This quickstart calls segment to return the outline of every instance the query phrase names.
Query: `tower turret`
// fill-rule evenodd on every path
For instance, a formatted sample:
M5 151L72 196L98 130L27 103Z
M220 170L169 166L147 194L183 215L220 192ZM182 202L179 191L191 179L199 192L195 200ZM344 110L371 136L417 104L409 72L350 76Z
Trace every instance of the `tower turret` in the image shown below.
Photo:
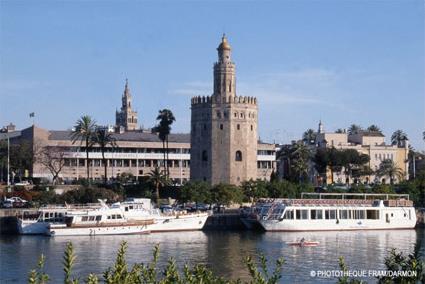
M231 47L225 35L223 35L222 40L220 44L217 49L218 53L218 61L214 65L214 96L216 99L216 101L223 102L230 101L230 98L235 96L236 92L235 66L235 64L231 60Z

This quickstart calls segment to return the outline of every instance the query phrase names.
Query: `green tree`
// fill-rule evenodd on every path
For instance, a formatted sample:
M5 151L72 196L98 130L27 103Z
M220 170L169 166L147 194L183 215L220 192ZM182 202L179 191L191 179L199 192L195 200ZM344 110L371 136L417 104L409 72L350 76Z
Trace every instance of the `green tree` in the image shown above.
M308 129L303 133L302 138L303 142L307 145L314 145L316 140L316 132L312 129Z
M229 205L232 203L241 203L243 198L243 194L240 188L234 185L221 183L216 185L210 190L212 191L211 195L212 199L213 202L219 205Z
M378 125L373 124L371 125L367 128L368 133L369 132L375 132L382 133L381 129L377 126Z
M211 203L211 187L207 182L201 181L192 181L185 183L181 188L181 198L180 198L182 202L188 202L190 201L198 203Z
M391 159L386 159L381 162L381 163L376 173L379 177L383 177L388 176L390 179L390 184L394 184L394 179L397 178L398 180L402 180L403 178L404 173L402 169L397 166Z
M314 166L320 177L321 175L322 179L326 181L326 177L327 169L330 163L329 149L327 148L318 148L315 153L313 157Z
M345 133L345 130L341 128L338 128L335 132L335 133L339 133L340 134Z
M160 187L163 187L169 184L169 181L166 175L161 171L159 167L156 167L148 174L149 178L149 182L153 184L155 188L156 195L156 199L157 205L159 205L160 191L159 193Z
M345 175L348 176L348 181L350 180L353 175L353 170L360 170L364 165L370 161L370 157L366 154L359 153L357 150L351 149L345 149L340 152L342 156L341 161L342 159L342 166L344 167Z
M26 141L22 141L21 143L17 144L10 144L10 162L11 180L13 183L16 176L19 178L20 182L24 176L32 170L32 166L35 161L35 157L32 144ZM6 160L7 158L7 147L6 149ZM7 164L7 159L6 162Z
M162 109L164 110L160 110L158 115L156 119L159 121L158 125L153 128L153 131L157 133L163 144L164 164L164 168L165 174L168 178L169 176L168 157L169 149L168 145L169 139L169 135L171 131L171 126L175 120L175 118L171 110L167 109Z
M117 147L116 140L113 136L113 134L109 132L108 131L106 127L96 127L94 134L93 132L92 140L92 144L97 145L98 145L101 151L102 155L102 163L104 167L104 182L106 185L107 181L107 161L105 158L105 153L107 150L108 146L111 146L112 148L113 149Z
M75 129L71 135L72 143L75 144L78 140L80 143L80 147L84 143L86 155L87 180L88 180L90 184L90 173L89 169L90 165L89 160L89 152L93 145L93 141L92 138L94 134L96 127L96 123L89 115L85 115L78 119L74 127Z
M392 146L393 145L398 145L396 146L401 147L403 145L404 141L408 139L407 134L406 134L401 130L397 130L392 134L391 139Z
M349 135L353 135L358 133L362 130L361 126L354 124L352 124L348 129L348 133Z
M255 202L260 198L267 198L268 196L268 192L266 186L264 186L264 181L250 179L250 180L242 182L240 187L245 197L251 202Z
M308 173L308 163L310 159L311 155L311 152L309 148L305 145L301 143L295 143L291 153L291 170L295 173L297 177L299 182L300 182L304 181Z

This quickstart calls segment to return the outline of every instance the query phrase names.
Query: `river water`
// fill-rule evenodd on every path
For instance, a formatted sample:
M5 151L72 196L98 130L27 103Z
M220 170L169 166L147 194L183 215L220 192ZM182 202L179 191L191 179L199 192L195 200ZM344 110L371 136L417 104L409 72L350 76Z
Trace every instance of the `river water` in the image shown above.
M420 240L425 244L425 229L415 230L361 231L335 232L302 232L292 233L270 232L251 232L247 231L233 232L223 231L159 233L142 235L79 237L9 236L0 236L0 283L25 283L29 270L35 267L39 256L42 252L46 257L45 271L51 276L51 283L63 283L62 258L67 241L73 242L77 258L73 275L84 279L89 272L100 274L107 268L112 265L121 241L128 242L127 260L131 264L138 262L149 262L152 258L152 250L155 244L160 243L160 255L159 266L163 268L170 256L175 258L180 269L185 263L191 264L202 263L207 265L221 276L234 279L238 278L247 279L248 273L243 262L243 257L263 252L271 260L283 256L285 260L281 283L336 283L337 277L317 277L319 273L329 275L331 270L338 270L338 257L342 255L351 271L372 270L381 270L385 268L384 260L391 248L396 248L406 253L412 252L416 243ZM285 244L303 238L320 242L318 247L292 247ZM376 282L375 278L367 277L368 284Z

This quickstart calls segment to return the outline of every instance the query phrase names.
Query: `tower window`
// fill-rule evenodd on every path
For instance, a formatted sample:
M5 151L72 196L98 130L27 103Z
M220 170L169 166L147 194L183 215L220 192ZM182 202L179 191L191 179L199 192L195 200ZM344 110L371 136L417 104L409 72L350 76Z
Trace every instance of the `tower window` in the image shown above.
M201 156L203 162L204 160L205 162L208 161L208 157L207 152L205 149L203 152L202 150L202 158Z
M235 111L234 116L236 119L237 117L237 113Z
M236 150L235 157L235 161L242 161L242 152L238 150L237 152Z
M237 124L237 130L240 130L240 124Z
M205 130L207 129L207 125L205 123L203 126L204 131Z
M221 112L219 111L217 111L217 118L221 118Z
M223 130L223 124L220 124L220 129Z
M251 125L251 131L253 131L253 125Z

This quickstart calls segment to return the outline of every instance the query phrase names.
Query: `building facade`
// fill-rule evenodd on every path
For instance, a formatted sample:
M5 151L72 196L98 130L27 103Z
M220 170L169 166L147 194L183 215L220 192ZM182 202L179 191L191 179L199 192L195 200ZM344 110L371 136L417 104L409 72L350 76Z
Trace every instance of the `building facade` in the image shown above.
M116 141L116 148L108 147L105 156L105 160L102 159L102 154L99 147L95 145L89 150L90 178L94 180L103 180L105 162L107 166L107 179L113 179L124 173L130 173L137 178L146 176L157 167L164 167L162 142L156 134L144 131L127 131L122 133L117 132L112 134ZM60 179L64 182L86 178L86 167L87 163L85 149L79 142L72 143L71 130L48 130L34 126L25 129L0 133L0 140L10 138L11 144L28 143L33 149L34 162L31 168L27 169L31 177L51 180L53 176L49 170L40 161L38 154L42 148L58 153L63 160L64 165L59 175ZM190 169L191 155L190 134L169 134L169 158L168 162L171 180L176 184L181 184L190 180ZM256 178L263 179L268 179L275 166L275 153L274 144L260 143L254 164L256 171Z
M316 147L321 148L333 148L340 150L349 149L353 149L362 154L367 154L370 158L368 165L370 169L374 172L378 170L382 161L389 159L393 161L396 167L400 168L403 173L403 179L409 179L409 163L408 159L409 151L409 144L407 139L401 146L386 144L384 135L380 132L360 131L353 134L349 134L345 132L341 133L327 132L323 131L323 126L319 126L320 132L319 130L316 136ZM333 181L337 183L351 183L355 180L350 180L350 177L346 176L343 171L339 172L334 172L332 177L331 171L328 171L326 179L328 184ZM359 182L368 183L389 183L389 177L379 177L373 173L373 174L360 178ZM400 179L396 177L396 181L400 181Z
M256 98L250 97L237 96L235 66L231 59L231 47L224 35L220 44L217 49L218 53L218 60L214 65L214 87L212 96L200 97L193 97L191 101L191 179L207 181L213 184L222 183L239 184L243 181L258 178L258 149L265 146L259 146L257 132L258 110ZM274 145L270 145L270 151L274 151ZM273 162L269 167L273 170L275 166Z

